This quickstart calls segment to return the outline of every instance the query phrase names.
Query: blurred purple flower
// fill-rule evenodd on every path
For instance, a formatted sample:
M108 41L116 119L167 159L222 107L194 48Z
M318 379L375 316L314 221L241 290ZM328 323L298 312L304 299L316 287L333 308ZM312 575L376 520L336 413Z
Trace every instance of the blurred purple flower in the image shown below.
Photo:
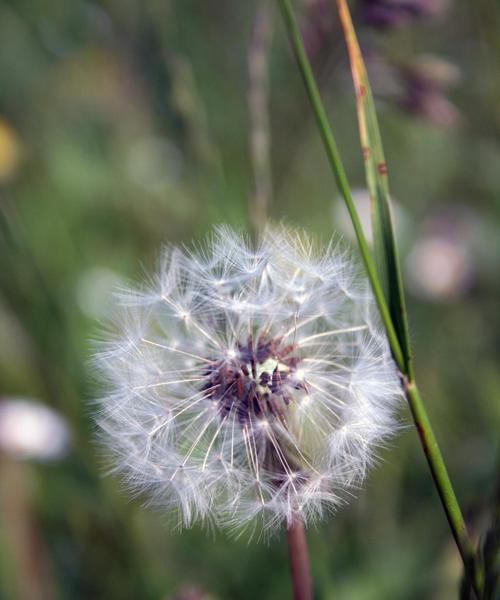
M424 55L413 63L400 69L400 76L403 83L404 92L400 100L400 104L403 109L422 117L435 125L448 127L456 124L460 118L460 114L457 108L445 95L445 91L459 81L460 75L458 68L453 64L436 56Z
M419 117L432 124L443 127L450 127L457 124L461 118L461 114L458 109L446 96L447 90L457 84L460 79L460 72L457 66L440 57L432 55L422 55L411 62L397 64L376 53L367 56L367 66L375 95L396 105L404 111Z
M361 12L364 22L372 26L383 28L394 28L405 24L414 19L437 16L444 11L449 3L448 0L361 0Z

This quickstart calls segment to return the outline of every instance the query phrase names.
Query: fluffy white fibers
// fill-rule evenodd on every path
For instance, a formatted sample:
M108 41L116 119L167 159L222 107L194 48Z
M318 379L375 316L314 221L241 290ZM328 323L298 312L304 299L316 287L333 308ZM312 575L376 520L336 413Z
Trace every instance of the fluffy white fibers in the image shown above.
M319 250L306 235L284 228L268 228L256 250L244 237L227 228L218 228L204 247L196 252L165 248L157 274L146 286L119 294L113 327L94 358L107 386L107 394L98 401L97 419L105 445L110 449L113 469L123 474L129 487L136 493L145 493L157 506L176 511L185 527L197 520L234 527L261 522L264 532L291 521L298 514L307 523L325 515L345 499L347 491L359 486L374 461L374 452L397 428L395 413L401 396L398 378L385 337L374 315L373 301L365 279L358 276L349 255L333 244Z

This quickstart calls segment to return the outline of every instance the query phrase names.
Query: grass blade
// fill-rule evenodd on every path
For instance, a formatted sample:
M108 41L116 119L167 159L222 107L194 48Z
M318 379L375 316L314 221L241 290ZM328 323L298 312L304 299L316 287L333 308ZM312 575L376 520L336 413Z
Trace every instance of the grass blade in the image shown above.
M336 0L348 51L351 69L356 95L356 104L362 152L365 166L367 185L370 194L375 261L386 299L404 357L406 375L412 376L412 360L409 339L407 317L401 273L392 220L387 169L373 97L365 66L346 0Z
M394 359L401 372L405 372L406 365L396 330L386 300L373 257L365 237L352 195L345 170L342 163L334 136L330 127L329 122L314 75L302 41L300 30L295 16L291 0L277 0L282 13L286 30L289 37L313 112L324 145L325 151L339 190L343 198L354 228L360 252L387 335Z

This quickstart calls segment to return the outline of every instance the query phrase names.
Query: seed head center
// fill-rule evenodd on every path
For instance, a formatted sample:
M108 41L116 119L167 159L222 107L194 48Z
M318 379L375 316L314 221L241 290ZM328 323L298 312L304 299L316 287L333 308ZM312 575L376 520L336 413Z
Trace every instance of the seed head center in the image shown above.
M300 359L294 353L297 347L293 344L284 345L281 338L258 337L255 341L250 335L246 342L239 344L237 350L232 351L226 359L216 361L205 372L205 380L202 388L209 400L217 402L220 418L225 419L231 415L243 426L255 421L268 424L276 419L285 424L287 408L293 400L295 390L306 390L306 383L295 376Z

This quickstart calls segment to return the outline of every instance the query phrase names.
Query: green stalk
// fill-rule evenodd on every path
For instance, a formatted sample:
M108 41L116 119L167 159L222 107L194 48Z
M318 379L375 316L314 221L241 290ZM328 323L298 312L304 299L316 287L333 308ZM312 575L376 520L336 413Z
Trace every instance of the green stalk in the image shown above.
M455 541L464 565L464 570L467 578L478 598L482 598L482 592L484 588L484 577L478 561L474 546L469 536L463 516L436 439L424 404L415 381L407 381L405 385L405 393L429 467Z
M287 30L315 117L331 168L352 220L360 251L387 335L394 359L405 381L404 390L430 469L455 541L464 564L465 572L478 597L482 597L483 581L482 572L450 479L428 416L412 374L407 371L400 343L396 333L377 273L352 197L346 174L338 151L303 42L290 0L278 0Z

